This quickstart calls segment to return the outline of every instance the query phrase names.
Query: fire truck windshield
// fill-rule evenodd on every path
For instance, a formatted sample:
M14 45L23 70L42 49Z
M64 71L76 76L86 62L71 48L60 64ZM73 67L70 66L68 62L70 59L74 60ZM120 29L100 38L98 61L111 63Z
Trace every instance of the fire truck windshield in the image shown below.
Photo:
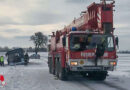
M83 51L84 50L96 48L97 45L99 44L103 44L105 46L105 50L109 51L113 51L114 49L114 45L113 41L114 41L112 36L110 35L95 35L89 34L91 35L71 35L70 40L70 50L73 51Z

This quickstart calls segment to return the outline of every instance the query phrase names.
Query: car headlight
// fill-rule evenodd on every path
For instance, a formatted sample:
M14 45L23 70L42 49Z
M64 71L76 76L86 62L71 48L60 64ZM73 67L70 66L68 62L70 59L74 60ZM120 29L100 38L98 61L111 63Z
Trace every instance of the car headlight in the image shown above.
M75 61L71 61L70 64L72 66L77 66L78 64L79 63Z
M115 66L117 65L116 61L112 61L111 60L110 65Z

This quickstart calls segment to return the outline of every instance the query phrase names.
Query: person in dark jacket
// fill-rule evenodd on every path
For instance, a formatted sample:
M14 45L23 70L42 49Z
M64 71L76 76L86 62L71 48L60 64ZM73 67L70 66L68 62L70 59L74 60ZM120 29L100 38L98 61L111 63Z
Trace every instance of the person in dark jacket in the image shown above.
M105 40L103 40L102 43L98 44L97 45L96 53L94 54L96 55L95 60L95 66L97 66L98 58L100 58L104 55L105 49Z
M29 61L29 57L27 52L24 56L25 64L26 65L27 65Z

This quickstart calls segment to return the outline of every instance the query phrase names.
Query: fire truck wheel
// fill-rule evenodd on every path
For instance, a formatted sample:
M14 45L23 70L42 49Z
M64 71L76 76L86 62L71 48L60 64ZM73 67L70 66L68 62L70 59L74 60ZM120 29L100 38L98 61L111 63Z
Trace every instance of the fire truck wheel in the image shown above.
M51 59L49 61L49 73L51 74L55 74L55 71L53 67L53 63Z
M105 80L107 75L107 71L101 71L97 72L92 72L88 74L88 78L93 80L97 80L101 81Z
M55 61L55 65L56 63L55 70L55 74L57 78L59 74L59 67L58 62L60 61L56 60Z
M88 77L87 76L86 74L88 73L82 73L80 74L84 77Z
M58 67L59 65L59 69L58 76L60 80L67 80L67 73L65 69L65 67L64 69L61 65L61 62L59 62Z
M55 75L55 70L52 66L52 74Z
M48 65L49 63L49 73L52 74L52 64L50 59Z

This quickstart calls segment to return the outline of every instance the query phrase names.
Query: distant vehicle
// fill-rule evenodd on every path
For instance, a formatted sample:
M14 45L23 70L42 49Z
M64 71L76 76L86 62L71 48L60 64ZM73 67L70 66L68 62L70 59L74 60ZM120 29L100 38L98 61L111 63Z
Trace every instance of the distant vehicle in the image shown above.
M13 65L18 64L16 65L21 64L25 64L29 62L25 62L24 56L24 52L26 52L21 48L16 48L18 49L11 50L6 53L8 65Z
M28 58L35 59L40 59L40 55L38 54L33 54Z

